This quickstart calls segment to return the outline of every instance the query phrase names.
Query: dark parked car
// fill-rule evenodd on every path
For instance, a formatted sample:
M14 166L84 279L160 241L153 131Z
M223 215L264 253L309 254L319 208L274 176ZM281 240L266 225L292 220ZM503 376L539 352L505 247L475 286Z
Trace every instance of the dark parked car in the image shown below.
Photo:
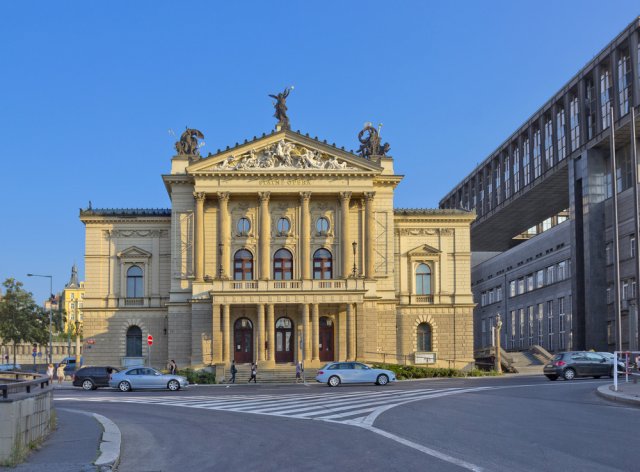
M560 353L555 355L549 364L545 365L543 370L546 377L550 380L556 380L559 376L567 380L571 380L577 377L590 377L599 378L603 376L608 376L613 377L613 365L608 359L601 355L594 352L578 351Z
M111 374L119 372L119 369L107 366L85 366L76 371L73 378L73 386L81 387L85 390L94 390L100 387L108 387Z

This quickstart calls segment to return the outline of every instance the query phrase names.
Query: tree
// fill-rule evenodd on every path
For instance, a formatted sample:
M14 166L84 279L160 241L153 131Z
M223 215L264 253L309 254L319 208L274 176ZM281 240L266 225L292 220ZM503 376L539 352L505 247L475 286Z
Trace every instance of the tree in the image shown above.
M0 301L0 338L13 343L13 362L16 363L16 344L23 342L46 344L48 339L48 316L44 309L37 305L30 292L24 291L22 283L12 278L8 278L3 284L6 293Z

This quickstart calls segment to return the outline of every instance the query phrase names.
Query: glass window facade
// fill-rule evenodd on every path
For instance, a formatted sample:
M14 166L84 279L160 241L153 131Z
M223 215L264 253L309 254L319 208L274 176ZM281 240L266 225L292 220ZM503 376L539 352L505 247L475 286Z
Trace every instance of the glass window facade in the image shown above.
M550 119L548 119L545 124L545 131L544 135L545 145L545 164L547 169L552 168L554 159L553 140L553 121Z
M600 95L601 117L602 121L601 126L603 130L609 127L611 123L611 80L610 73L605 66L600 75Z
M534 179L538 178L541 174L541 132L539 129L534 131L533 136L533 159L534 175Z
M566 156L566 145L565 128L566 124L565 111L562 107L557 111L556 118L556 131L557 143L558 161L563 160Z
M530 158L530 145L529 140L527 137L523 142L523 154L522 158L523 174L523 178L525 186L529 184L531 179Z
M624 116L629 112L629 108L631 91L631 84L632 80L631 75L631 67L629 53L623 52L618 60L618 103L620 116Z
M580 145L580 135L579 112L579 102L578 97L574 97L570 102L570 131L571 151L576 150Z

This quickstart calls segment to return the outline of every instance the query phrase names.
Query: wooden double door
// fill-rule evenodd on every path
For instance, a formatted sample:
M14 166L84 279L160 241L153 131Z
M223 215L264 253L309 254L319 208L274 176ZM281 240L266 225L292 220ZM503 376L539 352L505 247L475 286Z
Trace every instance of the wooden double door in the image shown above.
M294 325L292 320L287 317L281 317L276 321L275 330L275 359L276 363L289 363L294 361L295 340L294 335Z
M326 362L330 362L334 360L334 327L333 320L328 317L320 317L319 322L319 337L318 341L319 345L319 355L320 361Z
M240 318L235 322L234 329L234 359L236 363L253 363L253 326L251 321L246 318Z

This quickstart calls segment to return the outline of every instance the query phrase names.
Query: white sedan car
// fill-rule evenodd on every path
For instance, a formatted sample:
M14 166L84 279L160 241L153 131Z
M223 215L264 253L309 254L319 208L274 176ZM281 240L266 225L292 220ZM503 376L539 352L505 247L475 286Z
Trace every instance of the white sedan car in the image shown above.
M388 370L372 368L364 364L356 362L333 362L327 364L318 371L316 377L316 382L325 383L332 387L338 386L342 383L374 383L378 385L384 385L397 380L394 372Z
M123 392L127 392L136 389L168 389L172 391L176 391L187 386L188 382L186 378L181 376L167 374L163 374L155 369L146 367L134 367L110 374L109 386L118 389Z

